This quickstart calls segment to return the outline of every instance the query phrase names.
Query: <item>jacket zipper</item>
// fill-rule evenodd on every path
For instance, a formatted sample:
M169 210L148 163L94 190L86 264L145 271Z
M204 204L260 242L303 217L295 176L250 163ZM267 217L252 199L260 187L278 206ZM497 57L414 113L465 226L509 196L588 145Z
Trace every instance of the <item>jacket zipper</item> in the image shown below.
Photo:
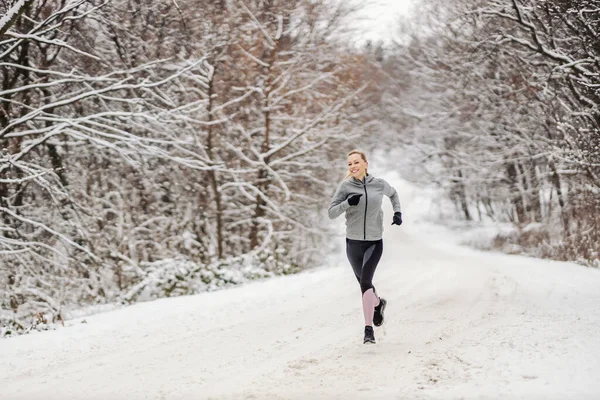
M366 240L366 224L367 212L368 200L368 196L366 186L366 179L365 177L365 182L363 183L365 194L365 204L364 223L364 240Z

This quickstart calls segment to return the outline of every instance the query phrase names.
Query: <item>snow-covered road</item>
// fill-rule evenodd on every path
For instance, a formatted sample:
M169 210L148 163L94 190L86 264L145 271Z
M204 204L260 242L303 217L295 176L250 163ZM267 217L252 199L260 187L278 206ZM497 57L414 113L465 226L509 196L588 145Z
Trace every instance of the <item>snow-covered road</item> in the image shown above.
M362 317L359 287L341 253L336 265L222 291L145 303L85 318L87 323L72 322L72 326L54 331L0 340L0 400L69 399L363 399L600 399L600 271L571 264L474 251L451 244L453 238L433 227L411 225L409 221L400 228L386 227L384 255L374 281L380 293L389 300L384 327L376 328L377 345L362 345Z

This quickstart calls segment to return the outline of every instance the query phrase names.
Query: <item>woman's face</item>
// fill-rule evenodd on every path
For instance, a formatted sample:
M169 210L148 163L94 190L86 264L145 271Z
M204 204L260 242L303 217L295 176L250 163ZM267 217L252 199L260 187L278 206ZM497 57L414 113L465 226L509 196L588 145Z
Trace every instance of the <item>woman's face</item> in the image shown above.
M369 164L363 160L360 154L351 154L348 158L348 166L350 174L355 178L360 180L366 175L366 171Z

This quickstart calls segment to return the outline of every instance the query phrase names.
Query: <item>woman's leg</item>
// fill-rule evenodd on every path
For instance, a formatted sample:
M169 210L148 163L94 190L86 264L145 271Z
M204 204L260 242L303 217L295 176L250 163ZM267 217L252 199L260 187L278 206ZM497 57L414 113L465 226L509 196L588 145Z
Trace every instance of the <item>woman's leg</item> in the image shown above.
M361 287L364 317L365 317L365 325L372 325L374 309L379 303L379 299L375 292L372 282L376 267L381 257L383 249L383 240L372 242L359 241L347 239L347 246L346 248L347 256L352 267L355 275Z
M346 249L347 257L353 269L353 271L358 282L360 283L361 279L363 263L364 256L363 243L365 242L350 239L346 239Z
M383 240L377 240L379 241L365 242L360 278L361 290L363 294L370 289L375 290L372 282L376 268L381 258L383 250Z
M365 325L372 325L375 307L379 304L379 298L376 294L372 281L375 271L383 251L383 240L372 243L365 251L363 260L362 273L360 279L361 290L363 294L362 302L365 321Z

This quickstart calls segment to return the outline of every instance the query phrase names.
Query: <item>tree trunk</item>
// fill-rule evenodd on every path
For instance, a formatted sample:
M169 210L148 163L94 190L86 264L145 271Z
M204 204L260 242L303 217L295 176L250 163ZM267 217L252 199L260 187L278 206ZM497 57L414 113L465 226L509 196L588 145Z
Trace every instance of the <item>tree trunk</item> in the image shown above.
M265 132L261 150L263 154L269 151L270 147L271 111L270 108L270 97L272 82L272 78L271 73L280 42L278 38L275 42L274 48L269 50L269 60L268 64L265 68L266 81L264 85L264 126ZM253 249L257 247L259 243L258 235L259 231L260 220L265 214L265 209L266 203L262 196L256 195L256 205L250 233L250 248ZM257 189L265 196L269 186L269 173L265 168L260 168L258 174ZM265 164L269 165L269 156L264 159Z
M256 203L250 236L250 248L253 249L257 247L259 243L258 235L260 222L260 218L264 217L265 213L265 208L266 203L261 195L256 195ZM265 135L261 150L263 154L268 151L270 147L270 121L269 100L268 94L266 92L264 121L265 123ZM268 187L268 171L262 167L258 173L258 181L257 185L258 189L261 193L266 194ZM264 161L268 164L269 160L267 156Z
M472 217L469 210L468 205L466 194L466 188L464 184L462 170L459 169L458 172L459 181L458 182L457 194L460 202L461 208L467 221L471 221Z
M213 193L216 207L216 228L217 246L218 258L221 259L224 257L224 246L223 223L222 219L223 213L222 198L219 186L220 186L218 173L212 169L208 171L208 175ZM214 163L215 159L215 149L218 145L217 140L219 138L215 138L214 127L211 123L214 121L213 108L214 78L214 69L209 79L208 96L209 100L207 108L209 125L208 125L207 148L207 153L210 161Z
M551 179L557 193L557 197L560 208L561 218L563 225L563 229L566 234L569 230L569 218L567 210L565 208L565 204L562 192L560 176L557 171L555 163L552 160L549 164L552 172Z
M511 199L516 215L517 219L516 223L523 223L526 219L526 215L520 188L518 183L519 177L519 173L517 167L514 163L510 163L506 165L507 174L509 181L511 189Z

